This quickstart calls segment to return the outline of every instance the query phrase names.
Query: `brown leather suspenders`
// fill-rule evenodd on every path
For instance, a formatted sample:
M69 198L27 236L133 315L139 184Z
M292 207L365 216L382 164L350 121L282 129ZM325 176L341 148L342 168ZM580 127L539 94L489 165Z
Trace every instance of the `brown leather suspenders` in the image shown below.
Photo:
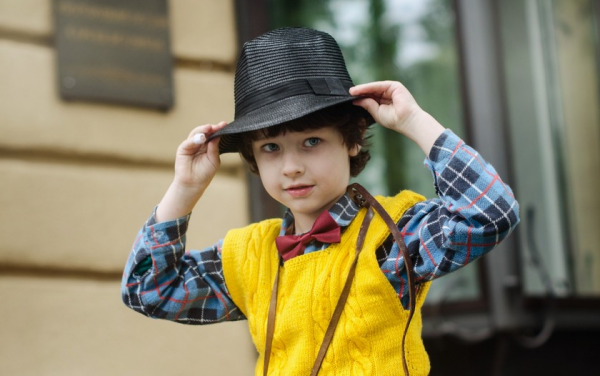
M409 314L402 338L402 361L405 375L409 376L409 373L405 356L405 342L409 326L415 311L416 287L414 281L414 273L412 261L401 235L395 223L384 209L365 188L355 182L348 187L348 192L353 200L360 206L366 208L367 212L362 222L356 244L356 252L342 291L326 331L310 375L315 376L317 375L332 339L337 325L342 313L351 288L359 256L363 246L367 231L373 217L373 209L377 212L384 221L389 229L403 256L408 276L409 298L410 309ZM264 356L263 375L267 376L271 352L275 326L278 284L279 280L279 268L275 279L270 301L267 325L267 331Z

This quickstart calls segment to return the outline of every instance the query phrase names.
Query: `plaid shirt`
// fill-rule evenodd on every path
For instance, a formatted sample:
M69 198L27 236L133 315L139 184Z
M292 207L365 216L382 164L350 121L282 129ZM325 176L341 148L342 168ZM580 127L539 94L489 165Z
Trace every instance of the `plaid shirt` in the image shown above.
M510 188L503 183L493 167L482 159L480 155L447 129L436 141L425 164L432 171L437 198L421 202L408 209L399 220L398 225L413 260L418 283L435 279L463 267L491 250L514 229L519 221L517 203ZM157 224L153 214L137 235L124 272L122 286L122 298L127 306L147 316L189 324L204 324L245 319L230 297L224 281L221 257L222 240L205 249L185 252L186 234L189 216ZM407 274L401 253L391 235L376 252L382 271L396 291L404 308L408 306ZM330 209L330 213L343 230L351 223L359 209L348 196L344 196ZM330 244L313 242L306 247L305 254L326 249ZM282 222L281 235L294 222L291 212L287 210Z

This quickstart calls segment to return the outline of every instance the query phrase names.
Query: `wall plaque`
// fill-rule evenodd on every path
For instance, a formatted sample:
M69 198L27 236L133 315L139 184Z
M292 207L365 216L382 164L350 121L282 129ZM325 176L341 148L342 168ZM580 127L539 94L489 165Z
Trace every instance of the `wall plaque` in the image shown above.
M170 49L170 42L167 0L54 0L55 31L58 59L58 81L61 97L68 100L91 100L159 108L165 110L173 105L173 87L172 68L173 60Z

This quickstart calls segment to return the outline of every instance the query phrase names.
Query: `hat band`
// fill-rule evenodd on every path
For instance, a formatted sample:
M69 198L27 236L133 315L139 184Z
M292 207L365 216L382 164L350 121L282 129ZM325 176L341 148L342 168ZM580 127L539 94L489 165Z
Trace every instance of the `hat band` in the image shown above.
M327 95L334 96L350 96L349 89L354 86L353 82L349 80L344 80L333 77L327 77L323 78L312 78L295 80L278 84L270 87L258 93L252 93L251 97L245 99L239 103L236 103L235 118L243 116L250 112L269 104L294 96L305 94Z

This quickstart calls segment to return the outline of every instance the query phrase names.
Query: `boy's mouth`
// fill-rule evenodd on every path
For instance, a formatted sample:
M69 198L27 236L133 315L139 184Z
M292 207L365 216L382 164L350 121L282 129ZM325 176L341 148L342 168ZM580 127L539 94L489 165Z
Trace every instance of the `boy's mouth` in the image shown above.
M285 191L289 194L294 197L301 197L305 196L309 194L313 188L313 186L306 186L302 185L304 186L295 186L286 188Z

